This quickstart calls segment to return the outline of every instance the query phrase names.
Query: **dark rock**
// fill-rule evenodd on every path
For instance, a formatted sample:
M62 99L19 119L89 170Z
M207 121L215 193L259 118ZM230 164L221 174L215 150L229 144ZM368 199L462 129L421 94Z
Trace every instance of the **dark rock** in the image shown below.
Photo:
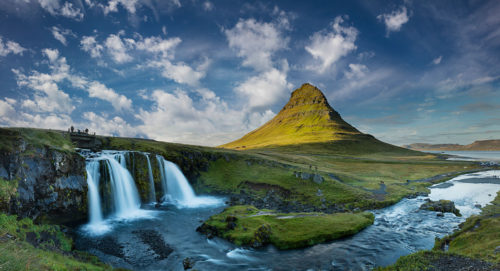
M441 212L439 212L435 215L438 217L444 217L444 214Z
M481 208L482 207L481 204L475 204L474 206L477 208Z
M494 254L500 253L500 246L497 246L494 251L496 253Z
M184 270L187 270L193 268L195 262L193 262L195 261L191 258L188 257L183 260L183 266Z
M455 205L453 201L444 200L434 201L430 200L426 200L426 202L420 206L420 209L425 210L434 211L443 213L447 213L446 212L455 214L457 216L461 216L460 212L459 210L455 208Z
M138 236L144 244L148 245L157 255L156 259L161 260L166 259L174 250L167 244L165 242L161 234L154 230L138 230L131 232Z
M309 180L311 178L311 174L305 172L301 172L300 174L300 178L304 180Z
M28 217L35 220L39 219L48 220L54 223L77 222L87 218L87 184L85 180L85 159L77 153L60 151L49 147L37 147L29 145L22 139L18 139L18 142L11 142L15 147L12 151L0 153L0 176L8 181L17 182L17 191L11 198L9 203L0 205L1 210L7 213L16 214L19 218Z

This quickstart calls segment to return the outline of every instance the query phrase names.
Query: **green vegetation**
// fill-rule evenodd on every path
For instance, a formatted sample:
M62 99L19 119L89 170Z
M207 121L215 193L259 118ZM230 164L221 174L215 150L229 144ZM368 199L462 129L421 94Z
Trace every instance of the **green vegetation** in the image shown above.
M0 214L0 270L112 270L112 268L103 264L95 257L80 252L72 251L72 240L63 234L58 226L50 225L35 225L32 220L25 218L18 221L16 216L9 216L4 214Z
M373 214L367 212L357 213L340 213L334 214L312 213L291 213L283 214L277 213L267 210L259 210L252 206L233 206L225 210L220 214L214 215L201 226L200 230L212 234L225 238L238 245L258 247L269 243L274 245L280 249L291 249L304 247L328 241L355 234L366 227L372 224L374 220Z
M0 211L6 210L8 209L8 205L12 197L16 195L18 183L18 180L11 180L11 181L0 178Z
M49 147L60 151L69 152L74 152L75 147L71 141L68 135L56 130L52 130L29 128L0 128L0 136L3 138L0 141L0 151L4 151L11 152L15 150L17 146L22 138L25 142L34 147Z

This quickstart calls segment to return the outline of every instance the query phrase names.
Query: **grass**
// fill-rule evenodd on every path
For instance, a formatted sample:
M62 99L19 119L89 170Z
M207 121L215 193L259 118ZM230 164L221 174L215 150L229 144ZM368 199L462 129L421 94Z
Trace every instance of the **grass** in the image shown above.
M25 218L18 221L16 216L11 216L4 214L0 214L0 270L112 270L112 268L101 263L96 257L85 254L72 251L72 240L60 231L59 226L53 225L35 225L32 220Z
M366 227L372 224L374 220L373 214L365 212L361 213L340 213L334 214L312 213L291 213L285 214L273 213L269 213L269 210L262 210L265 214L261 214L259 210L252 206L234 206L228 208L221 213L213 216L206 221L203 227L210 228L216 235L229 240L240 246L258 246L270 243L280 249L290 249L301 248L355 234Z
M0 151L10 152L15 151L17 146L20 144L22 138L25 142L34 147L49 147L60 151L69 152L74 152L75 147L71 141L68 135L63 133L62 131L30 128L0 128L0 136L3 138L0 141Z
M11 180L13 181L6 180L0 177L0 211L7 210L8 208L9 203L12 197L16 195L18 183L18 180Z

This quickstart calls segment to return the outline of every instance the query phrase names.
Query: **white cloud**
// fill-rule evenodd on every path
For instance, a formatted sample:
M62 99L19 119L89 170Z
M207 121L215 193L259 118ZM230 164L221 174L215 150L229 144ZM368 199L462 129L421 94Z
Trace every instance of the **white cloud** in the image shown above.
M351 26L341 26L345 18L338 16L331 25L332 31L323 30L315 33L310 37L311 43L305 47L305 50L311 54L313 58L320 61L320 68L313 68L319 73L323 73L342 57L358 48L355 43L358 33L357 29Z
M388 36L390 32L396 32L401 30L402 25L408 22L409 20L409 15L406 7L402 6L400 9L392 11L391 13L378 15L377 19L384 22L386 26L387 36Z
M104 47L96 42L96 37L92 36L84 36L81 41L80 44L82 49L86 52L90 53L91 57L94 58L100 58L103 50L104 50Z
M214 9L214 5L213 3L209 1L205 1L203 4L203 9L206 11L212 11Z
M93 112L85 112L82 117L89 122L79 125L82 127L88 127L92 131L98 131L100 135L111 135L118 136L133 137L138 135L137 129L129 124L125 120L118 116L111 117L104 115L99 115Z
M72 3L66 1L62 7L59 0L38 0L38 2L42 8L54 16L62 16L73 19L79 21L83 19L84 15L79 8L75 8Z
M251 77L235 88L236 92L244 96L247 101L248 106L253 109L258 108L256 109L267 107L273 104L281 98L291 89L292 85L287 82L287 67L283 71L273 68L256 76Z
M123 63L128 62L132 60L132 57L128 54L127 53L127 49L125 45L119 35L112 34L106 39L105 44L108 52L116 63Z
M26 52L26 49L19 44L19 43L8 40L7 40L4 44L3 39L0 35L0 56L7 56L5 55L11 54L22 55L25 50Z
M272 68L272 57L276 51L287 48L287 46L289 39L283 36L283 26L276 23L272 23L259 22L252 18L245 20L241 20L231 29L223 30L229 43L229 47L236 50L238 56L244 58L243 65L262 71Z
M5 98L4 100L0 100L0 121L3 122L7 122L12 119L17 115L17 113L13 106L11 102Z
M72 18L78 21L79 21L83 20L84 14L78 8L74 8L72 3L68 2L65 2L65 3L61 9L60 12L61 15L68 18Z
M36 90L32 99L25 99L22 103L22 107L26 108L32 111L39 112L62 113L70 114L75 108L69 95L60 89L58 85L65 80L69 81L73 87L87 91L90 97L99 99L111 103L114 108L119 111L124 110L130 110L132 107L132 101L123 95L118 94L112 89L96 81L90 81L86 78L78 75L71 74L70 67L67 63L65 57L60 57L58 49L45 49L41 52L49 59L52 74L42 73L34 70L31 75L27 76L17 70L13 69L13 71L17 77L17 82L20 87L27 87Z
M177 45L181 43L181 39L177 37L173 38L165 39L160 38L162 37L156 37L152 36L154 37L149 37L137 42L135 46L138 50L142 50L147 51L153 53L159 53L164 57L173 58L173 54L174 50L177 46Z
M94 81L88 85L86 90L89 94L89 97L93 97L110 102L115 109L119 111L125 109L131 110L132 105L132 101L123 95L118 94L113 90L98 82Z
M59 41L64 45L67 46L67 41L66 36L70 36L75 37L77 36L69 29L62 29L55 26L53 26L51 30L51 32L55 39Z
M153 107L149 110L140 109L136 117L144 123L135 128L151 138L164 141L206 145L219 145L227 142L237 137L242 136L245 130L253 129L261 125L274 116L273 112L268 110L263 113L255 112L251 114L242 110L233 110L229 108L225 102L216 97L212 91L205 89L201 89L197 91L203 98L199 101L193 100L186 91L177 89L172 94L163 90L155 90L148 98L154 102ZM157 125L160 123L164 125Z
M157 67L162 69L162 76L169 79L181 84L186 84L190 86L199 86L199 81L205 77L207 69L210 63L210 59L207 59L195 69L188 65L182 62L174 63L167 59L163 59L158 61L152 61L150 64L151 67Z
M432 61L433 63L433 64L437 65L441 63L442 59L442 56L440 56L436 58Z
M107 6L105 5L100 5L103 9L104 14L106 15L111 12L117 12L118 10L118 5L122 5L129 13L134 14L136 13L136 7L139 3L138 0L110 0Z
M347 79L354 79L361 78L365 76L368 69L366 65L360 64L354 64L352 63L347 66L349 66L349 70L345 71L345 75Z

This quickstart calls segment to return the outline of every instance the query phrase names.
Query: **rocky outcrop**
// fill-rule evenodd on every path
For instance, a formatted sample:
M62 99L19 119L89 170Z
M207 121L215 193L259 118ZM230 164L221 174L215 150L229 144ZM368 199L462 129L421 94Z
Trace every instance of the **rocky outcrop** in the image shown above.
M440 212L442 213L446 213L446 212L455 214L457 216L461 216L460 211L456 209L455 205L453 201L445 200L433 201L429 199L428 198L426 203L425 203L420 206L420 209L425 210Z
M48 220L61 223L85 219L87 214L87 185L85 177L85 159L76 153L56 150L46 146L33 146L19 138L16 142L9 142L14 147L9 150L0 150L0 181L13 189L8 197L3 197L0 206L2 211L22 217L27 217L34 219Z

